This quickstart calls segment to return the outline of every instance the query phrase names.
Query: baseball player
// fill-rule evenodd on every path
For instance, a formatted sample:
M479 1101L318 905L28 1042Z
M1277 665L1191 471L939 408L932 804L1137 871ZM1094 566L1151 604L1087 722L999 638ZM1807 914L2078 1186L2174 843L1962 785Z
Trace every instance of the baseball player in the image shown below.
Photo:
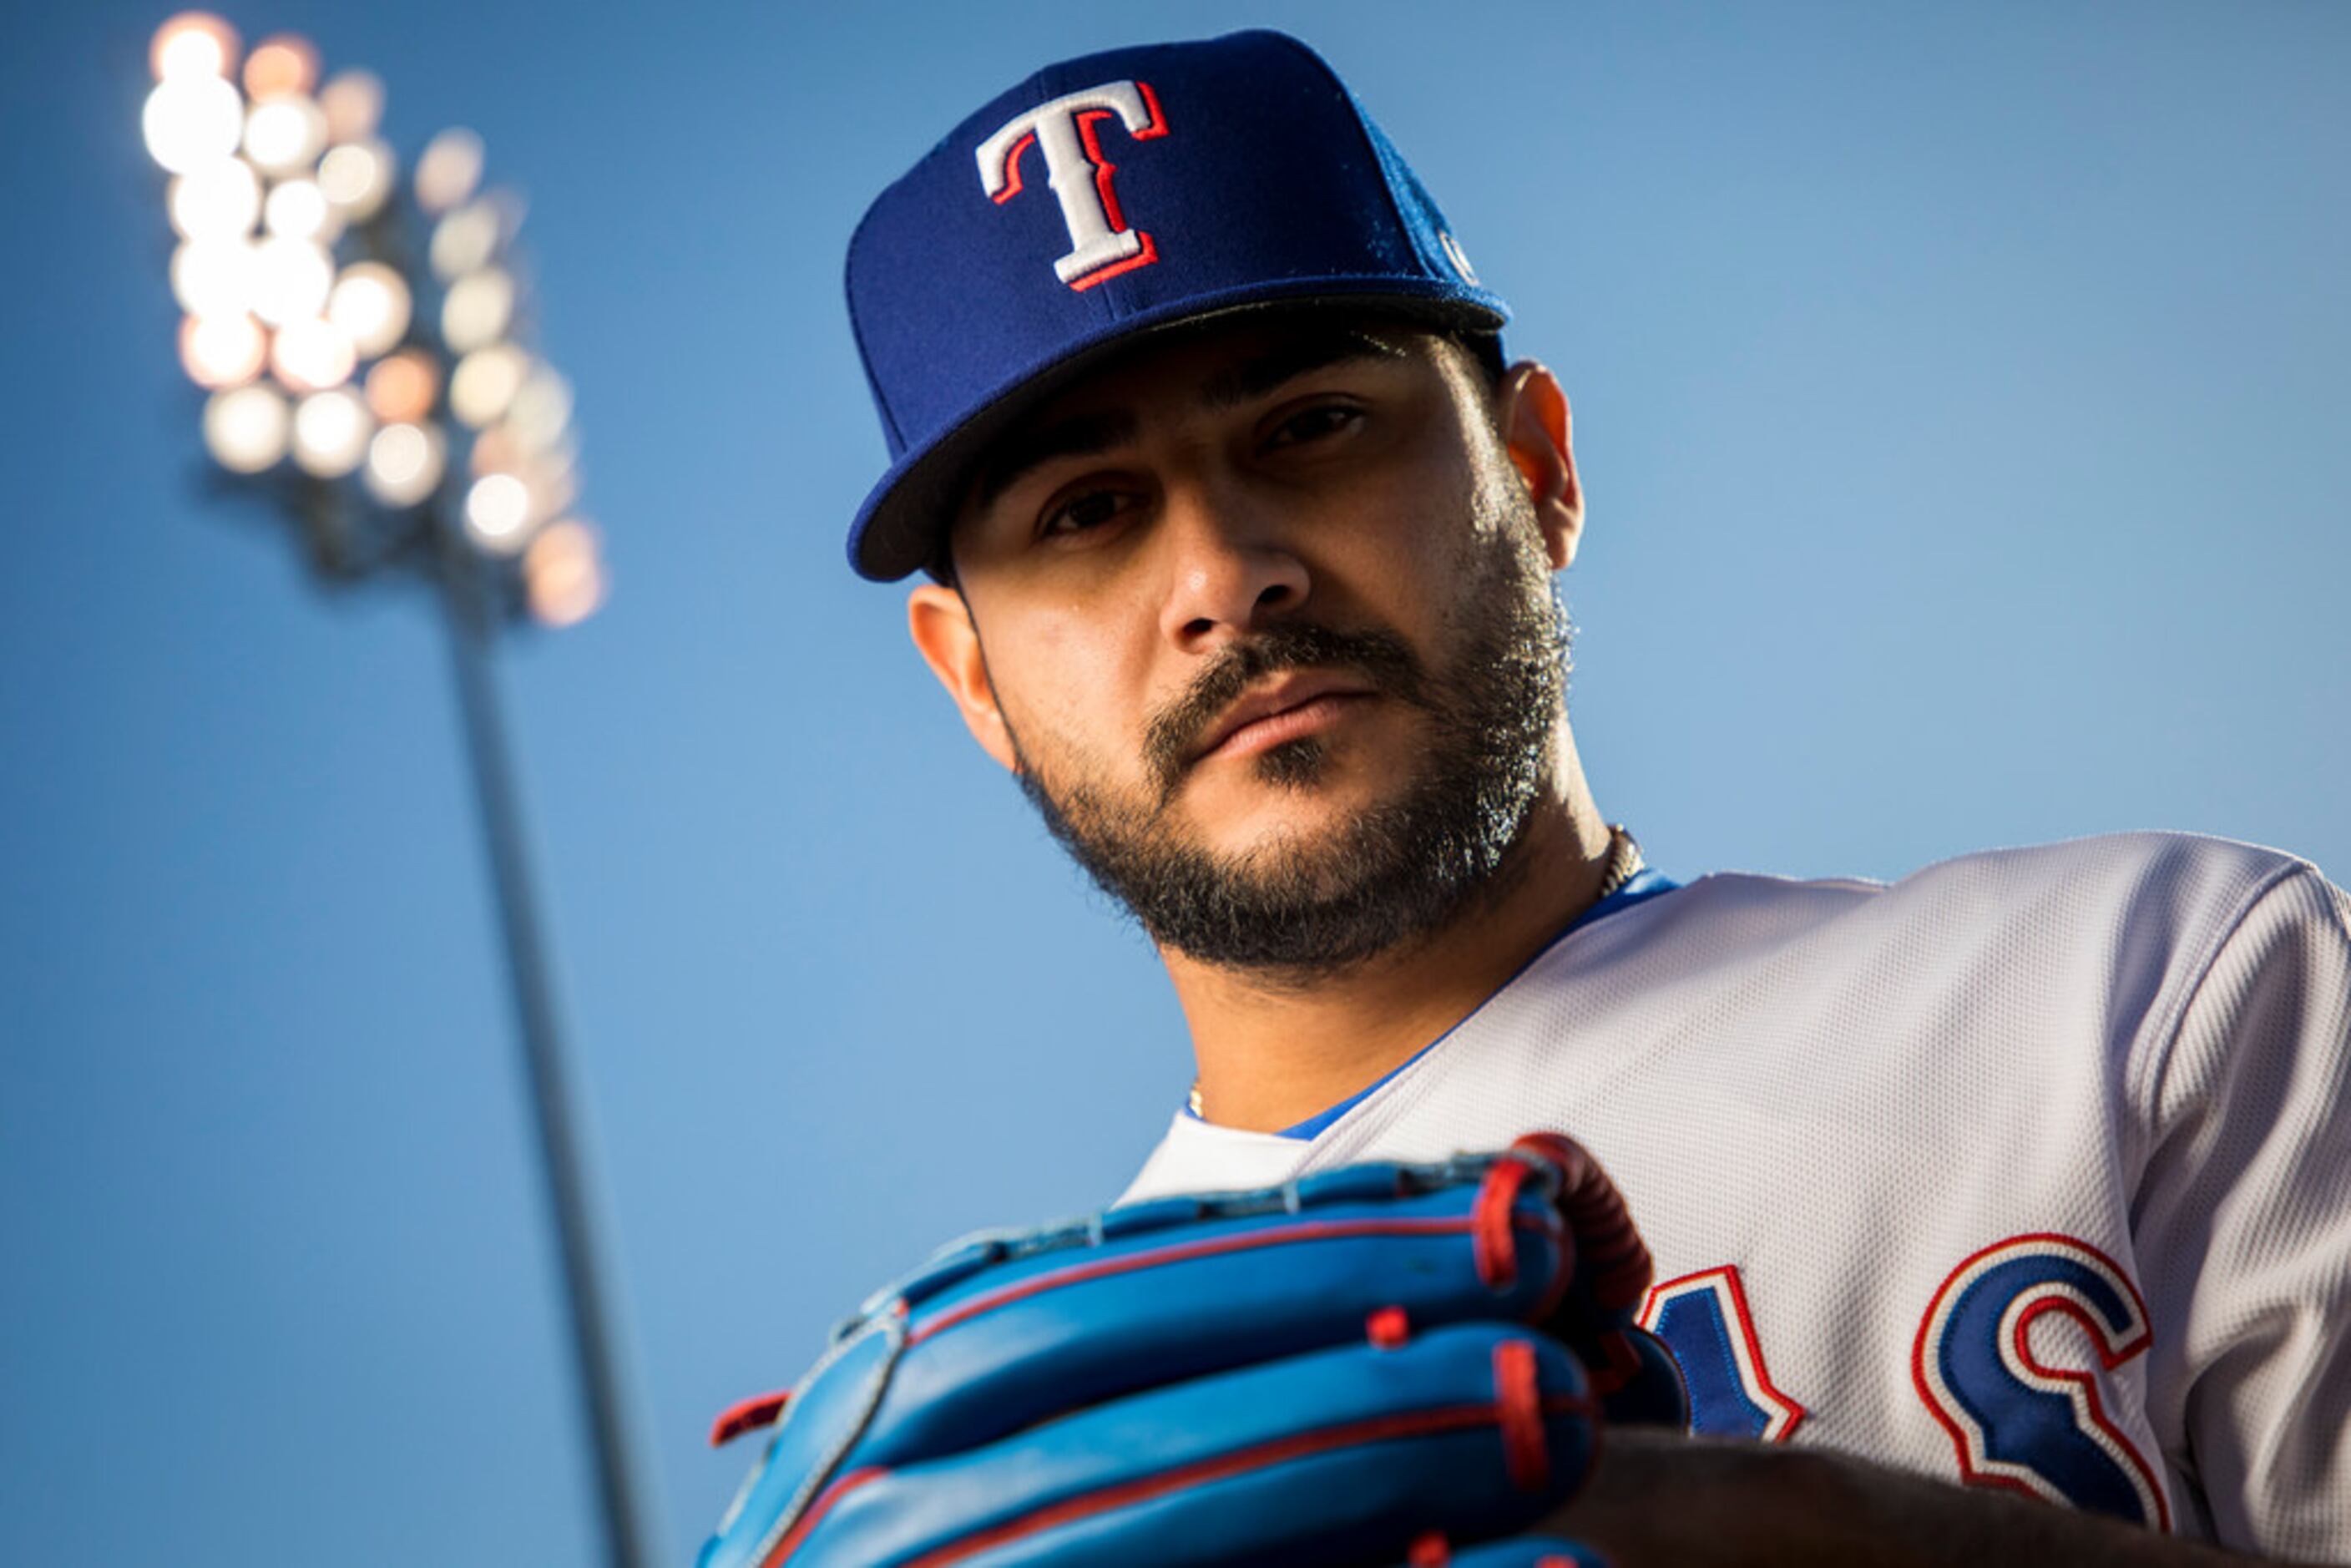
M849 248L849 306L893 459L850 532L852 565L879 581L927 573L907 601L912 639L980 746L1016 777L1062 844L1156 942L1191 1029L1197 1085L1121 1202L1271 1186L1297 1195L1364 1162L1436 1162L1551 1128L1598 1156L1619 1186L1656 1265L1624 1310L1672 1351L1696 1436L1619 1434L1557 1526L1629 1563L1823 1560L2189 1563L2351 1556L2351 905L2304 862L2222 840L2147 833L1961 857L1890 884L1664 873L1593 800L1562 703L1566 625L1552 588L1584 526L1566 397L1550 370L1501 353L1505 313L1404 161L1322 60L1290 38L1255 32L1050 66L969 117L872 205ZM834 1496L810 1480L758 1551L712 1561L782 1561ZM1280 1507L1345 1529L1343 1487L1288 1493ZM893 1298L884 1319L922 1324L918 1295ZM1074 1561L1147 1561L1133 1541Z

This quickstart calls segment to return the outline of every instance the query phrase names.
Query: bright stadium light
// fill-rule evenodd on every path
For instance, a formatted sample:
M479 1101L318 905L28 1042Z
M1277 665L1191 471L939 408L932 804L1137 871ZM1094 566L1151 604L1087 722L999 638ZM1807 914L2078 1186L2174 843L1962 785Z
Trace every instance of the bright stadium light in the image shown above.
M523 560L527 599L531 613L544 623L558 627L571 625L591 614L600 604L605 589L598 537L590 527L578 519L565 518L546 525L531 541Z
M167 77L151 91L142 112L142 128L149 152L162 168L179 174L235 154L244 131L244 100L233 85L216 76L191 73Z
M308 395L295 407L292 429L292 457L298 467L317 478L339 478L355 472L368 454L374 422L363 398L353 389L344 386Z
M318 318L307 318L285 323L275 335L270 348L270 365L280 382L297 392L319 391L340 385L351 377L358 359L350 336L331 321Z
M329 244L338 236L343 219L317 182L308 178L290 178L280 182L270 189L264 209L264 224L269 235Z
M445 473L445 441L438 426L406 423L389 423L378 431L370 445L364 475L366 489L380 504L392 508L413 508L434 496Z
M327 318L349 334L359 355L369 358L384 354L401 343L411 322L412 304L408 285L396 269L381 262L362 261L345 268L329 294Z
M242 236L234 238L184 240L172 253L170 274L173 296L183 310L193 316L244 315L252 301L256 259L254 244Z
M192 316L183 319L179 345L183 370L199 387L219 389L240 385L258 376L269 356L267 335L251 317L240 313L233 315Z
M442 338L452 351L462 355L494 345L506 336L515 310L517 290L513 277L500 267L484 267L459 278L448 287L442 308Z
M327 249L315 241L275 235L259 243L254 256L253 308L262 319L276 327L320 314L327 304L334 278L333 265Z
M518 551L526 541L532 515L530 496L525 484L513 474L498 472L478 478L468 490L464 509L467 529L483 549L503 555Z
M450 406L461 423L477 430L487 426L505 415L530 371L529 357L513 342L495 343L465 354L455 365L449 382Z
M394 162L389 146L380 141L367 141L335 145L323 156L319 168L319 185L329 201L350 223L366 223L381 213L394 185Z
M475 439L469 460L470 471L477 476L492 473L517 473L522 466L527 455L507 421L502 421L481 431Z
M264 472L277 464L287 453L291 413L284 395L267 385L249 385L214 393L206 402L203 418L203 432L206 447L216 461L233 473L250 475Z
M230 156L204 162L171 181L166 200L172 226L183 238L195 239L244 235L251 230L264 205L261 183L252 166L240 158Z
M256 99L308 92L317 81L319 66L316 49L308 40L292 34L279 34L257 43L244 63L243 78L246 92Z
M385 357L368 371L364 384L365 394L375 417L386 423L415 424L426 420L433 411L439 394L441 382L436 362L421 350L407 350Z
M319 90L319 102L327 118L330 140L339 144L355 142L373 135L380 123L384 103L383 83L372 72L356 68L340 71Z
M434 272L444 280L453 280L486 266L496 256L502 235L502 219L495 204L476 200L445 214L434 228L429 255Z
M326 147L328 131L326 115L315 100L297 91L256 100L243 128L245 152L261 169L274 176L286 176L311 167Z
M185 77L227 78L235 68L241 46L235 30L221 18L207 13L190 11L173 16L159 27L151 43L150 58L152 71L158 82Z
M467 200L477 187L484 167L484 147L479 136L468 130L455 127L439 133L430 141L417 162L414 177L416 199L426 214L442 214Z
M568 433L573 399L569 382L550 367L539 365L528 374L510 402L504 423L526 452L540 452L553 447Z
M304 558L330 582L400 574L431 585L444 612L509 968L536 1143L552 1213L608 1564L651 1568L657 1529L633 1439L589 1181L519 822L492 659L495 638L508 626L572 627L594 613L610 591L598 532L569 514L579 494L570 385L539 359L523 329L533 317L512 247L524 209L512 192L482 189L485 148L472 131L443 130L417 152L405 190L383 124L384 84L364 69L322 76L318 50L304 37L279 33L245 50L236 29L209 12L173 15L152 35L139 133L167 180L161 204L173 235L168 280L181 311L177 359L204 396L199 423L203 449L231 486L276 509L302 542Z

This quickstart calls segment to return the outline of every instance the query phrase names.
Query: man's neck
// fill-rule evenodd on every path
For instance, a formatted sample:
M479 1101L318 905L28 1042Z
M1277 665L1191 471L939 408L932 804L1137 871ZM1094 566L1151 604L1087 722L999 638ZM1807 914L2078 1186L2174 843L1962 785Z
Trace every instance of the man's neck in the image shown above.
M1531 818L1500 895L1478 902L1447 927L1405 948L1306 984L1270 982L1241 971L1204 966L1164 948L1162 953L1192 1033L1204 1114L1220 1125L1274 1132L1318 1113L1376 1082L1465 1018L1595 902L1610 857L1610 834L1590 794L1563 727L1557 783Z

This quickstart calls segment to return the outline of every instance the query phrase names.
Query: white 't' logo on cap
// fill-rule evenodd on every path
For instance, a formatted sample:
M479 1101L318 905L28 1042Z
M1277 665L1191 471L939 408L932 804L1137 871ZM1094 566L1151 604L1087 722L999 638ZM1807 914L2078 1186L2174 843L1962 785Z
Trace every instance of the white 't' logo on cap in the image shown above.
M1128 227L1113 187L1113 167L1099 145L1099 123L1115 114L1135 141L1165 136L1167 124L1149 84L1123 79L1069 94L1026 111L999 129L977 150L978 170L985 193L1000 205L1021 193L1020 157L1033 141L1043 153L1050 188L1057 197L1073 248L1053 263L1056 275L1071 288L1082 290L1108 277L1155 262L1159 256L1151 235Z

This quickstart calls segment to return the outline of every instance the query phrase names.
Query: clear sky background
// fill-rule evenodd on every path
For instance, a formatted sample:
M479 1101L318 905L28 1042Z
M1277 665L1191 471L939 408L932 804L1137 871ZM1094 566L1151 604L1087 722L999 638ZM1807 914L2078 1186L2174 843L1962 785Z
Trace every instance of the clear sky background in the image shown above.
M1322 48L1419 167L1485 277L1518 308L1512 347L1550 360L1573 396L1592 525L1568 593L1580 627L1573 712L1597 796L1667 870L1889 876L1969 848L2136 827L2190 828L2288 847L2351 873L2351 7L2315 4L1614 5L1549 3L585 6L289 2L228 12L248 38L289 26L389 82L388 133L405 155L451 122L485 134L493 178L527 190L545 348L578 385L588 510L605 528L616 591L584 628L514 642L504 666L583 1094L592 1110L669 1547L686 1559L752 1455L699 1446L717 1407L792 1379L866 1290L956 1231L1096 1207L1132 1174L1190 1076L1181 1024L1150 952L1063 865L904 646L899 594L851 578L840 539L883 455L838 297L839 253L865 201L967 110L1050 57L1270 21ZM19 6L0 55L0 1562L569 1563L590 1561L586 1472L442 629L413 591L318 592L259 518L203 501L196 395L176 371L160 181L138 141L146 37L169 5Z

